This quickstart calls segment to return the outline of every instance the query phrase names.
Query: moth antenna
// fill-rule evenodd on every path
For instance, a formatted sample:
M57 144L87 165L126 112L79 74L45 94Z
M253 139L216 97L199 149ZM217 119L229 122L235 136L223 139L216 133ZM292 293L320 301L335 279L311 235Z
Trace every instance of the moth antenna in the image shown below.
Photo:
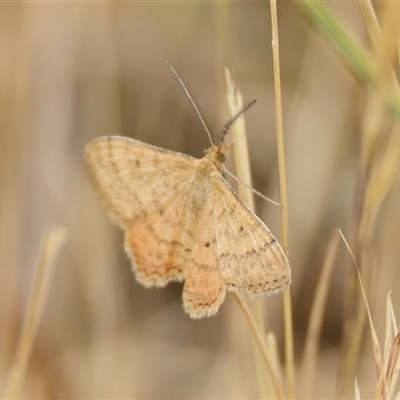
M249 189L255 194L266 201L271 203L280 207L282 207L283 206L279 203L267 197L258 191L253 188L249 185L248 185L237 177L232 173L225 168L222 171L228 175L236 181L241 185L242 185L248 189Z
M225 125L221 131L219 135L218 147L219 146L221 146L223 142L225 136L229 131L232 126L237 119L242 114L251 106L256 102L256 100L252 100L244 105L235 116L232 117Z
M189 100L196 113L202 124L209 138L211 145L215 145L214 144L210 131L207 126L197 106L185 85L183 81L179 75L173 67L168 61L164 59L164 61L172 71L178 80L185 93Z

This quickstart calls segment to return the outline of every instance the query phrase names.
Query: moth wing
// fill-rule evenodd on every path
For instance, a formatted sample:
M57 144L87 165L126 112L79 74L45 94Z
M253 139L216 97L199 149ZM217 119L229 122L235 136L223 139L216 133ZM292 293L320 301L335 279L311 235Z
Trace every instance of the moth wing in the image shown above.
M114 220L123 228L131 226L150 214L156 213L164 207L173 197L185 192L191 184L195 176L193 165L196 160L192 157L151 146L129 138L113 136L97 138L88 143L85 148L85 157L89 167L96 190Z
M125 249L132 261L132 266L138 281L147 287L154 286L164 286L171 281L181 281L185 278L186 272L192 256L193 241L197 214L195 209L196 203L190 190L172 197L159 211L147 215L135 224L125 230Z
M290 284L290 268L286 257L280 245L265 224L253 213L242 202L220 174L214 173L212 181L210 198L215 231L217 256L220 270L225 280L228 290L244 289L250 295L276 292L285 288Z
M221 272L218 260L215 232L215 223L212 217L212 206L211 197L208 197L203 207L199 210L197 223L195 229L193 244L193 249L185 275L185 281L183 291L183 303L185 311L193 318L200 318L215 315L225 298L226 292L226 285L224 277ZM205 185L204 190L209 191L209 185Z

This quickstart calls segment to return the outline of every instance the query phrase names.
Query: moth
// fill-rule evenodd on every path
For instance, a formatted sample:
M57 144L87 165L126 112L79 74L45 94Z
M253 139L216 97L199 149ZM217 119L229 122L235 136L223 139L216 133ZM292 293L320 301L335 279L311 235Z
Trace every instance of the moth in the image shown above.
M290 270L288 261L280 245L265 224L240 200L223 175L224 163L228 149L224 139L232 124L245 108L238 115L229 121L221 132L217 143L212 143L204 157L200 159L156 147L125 137L112 136L96 138L85 146L85 155L96 191L112 218L125 231L125 249L132 262L132 267L137 280L146 287L162 287L173 281L183 281L183 307L192 318L200 318L214 315L223 302L227 291L245 290L249 295L271 294L287 288L290 283Z

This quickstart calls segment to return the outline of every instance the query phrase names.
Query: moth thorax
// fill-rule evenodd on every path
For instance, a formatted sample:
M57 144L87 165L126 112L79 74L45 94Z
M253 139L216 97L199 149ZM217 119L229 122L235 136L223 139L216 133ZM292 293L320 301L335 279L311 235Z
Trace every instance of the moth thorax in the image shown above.
M227 150L227 146L223 145L222 146L212 145L208 150L206 154L206 157L215 165L219 168L226 160L226 156L225 154Z

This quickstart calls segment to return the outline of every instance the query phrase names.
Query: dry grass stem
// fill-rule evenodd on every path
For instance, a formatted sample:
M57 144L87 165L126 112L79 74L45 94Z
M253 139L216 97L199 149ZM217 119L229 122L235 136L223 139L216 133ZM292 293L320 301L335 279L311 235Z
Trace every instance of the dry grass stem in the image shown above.
M355 400L361 400L361 396L360 391L358 385L357 379L356 377L354 381L355 385Z
M392 340L397 333L397 325L395 319L391 297L391 292L389 292L387 296L386 303L386 313L385 317L386 323L385 336L384 359L388 358Z
M317 288L312 305L305 344L302 365L302 383L303 381L302 395L304 399L312 398L312 392L316 380L318 353L322 324L326 309L326 305L331 277L337 254L340 236L335 232L331 238L323 265L321 275L319 279Z
M250 162L245 124L245 120L243 116L235 122L232 128L233 144L235 158L236 170L239 180L245 183L247 187L239 185L238 190L239 196L250 209L254 212L255 208L253 193L248 187L252 186ZM260 394L263 398L267 397L269 389L266 383L267 369L262 356L259 351L258 345L253 339L252 346L256 367L258 383ZM232 116L243 107L243 102L241 93L235 89L234 83L228 69L225 69L225 74L227 86L227 101L230 112ZM265 327L262 298L256 298L251 300L250 305L252 311L253 317L256 322L257 328L263 338L265 334Z
M376 265L377 251L375 241L376 227L381 215L381 207L394 183L399 171L400 134L398 122L392 120L391 116L387 114L387 98L399 95L398 85L393 70L392 63L395 58L400 32L398 21L400 16L400 8L398 3L386 3L382 5L381 26L377 23L377 19L370 4L367 3L360 5L368 28L375 51L375 66L373 86L375 90L366 91L367 99L362 124L360 170L356 209L354 242L353 246L356 259L361 273L368 297L375 292L377 263ZM356 279L354 274L349 278L346 298L347 310L345 328L344 349L345 358L340 381L343 389L349 384L353 375L358 362L366 318L365 308L360 305L360 295L354 283Z
M387 389L388 394L388 398L392 398L392 397L397 380L399 372L400 360L399 356L400 354L400 332L395 337L393 341L387 361L386 367L385 382Z
M55 226L43 237L31 293L28 302L21 331L14 358L6 384L3 397L6 399L16 398L20 397L21 388L28 364L35 337L37 332L49 288L52 271L57 261L57 259L67 239L67 232L65 227L61 226Z
M286 172L285 151L283 130L282 104L280 74L279 47L279 39L276 0L270 0L271 11L272 33L272 45L274 73L276 129L277 144L279 173L279 185L281 209L281 230L282 246L287 255L289 251L288 215L287 202L287 185ZM293 331L292 308L290 289L287 289L284 293L285 350L286 368L287 390L289 399L294 398L294 384L295 380L294 359L294 346Z
M383 367L382 357L381 353L377 334L374 325L372 317L362 279L361 273L358 266L356 258L351 249L348 243L340 230L338 230L349 252L354 263L359 282L361 292L364 303L368 317L369 321L371 335L374 353L376 375L377 379L376 394L376 398L380 398L381 395L383 399L386 398L386 390L385 383L383 377L382 371L384 370Z
M257 342L257 348L261 351L257 352L263 359L265 363L268 373L263 376L266 382L272 382L273 392L269 387L268 394L273 397L280 399L284 399L284 395L278 374L279 368L279 364L277 363L277 359L275 349L273 352L274 356L271 355L266 343L265 339L258 327L258 325L252 314L240 294L234 291L233 293L243 312L248 322L256 342Z
M235 159L235 162L238 179L246 185L238 188L238 190L241 198L248 207L254 212L255 210L255 206L253 194L251 189L252 185L249 150L248 147L247 134L245 124L245 117L243 114L235 123L232 127L233 146ZM225 68L225 75L227 87L227 102L231 116L235 115L243 106L243 99L241 93L235 89L235 87L232 76L227 68Z
M384 366L385 384L387 388L387 398L393 398L399 373L400 365L400 360L399 356L400 352L399 341L399 335L398 327L395 316L391 297L391 293L387 294L386 311L385 337L384 356ZM396 397L397 398L400 393L398 393Z

